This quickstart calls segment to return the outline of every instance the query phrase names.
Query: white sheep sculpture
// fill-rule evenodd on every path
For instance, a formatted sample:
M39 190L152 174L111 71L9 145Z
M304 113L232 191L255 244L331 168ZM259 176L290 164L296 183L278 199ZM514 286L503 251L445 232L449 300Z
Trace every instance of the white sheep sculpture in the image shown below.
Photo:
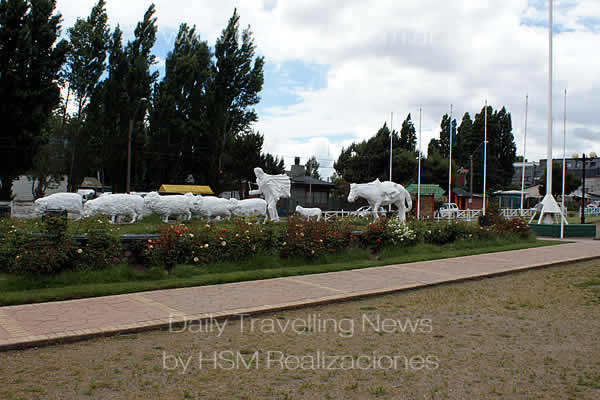
M112 223L115 223L117 217L130 217L131 219L130 223L134 223L138 220L151 213L145 206L144 200L140 195L122 194L112 194L102 196L96 199L90 200L85 203L83 212L84 216L91 216L99 213L111 217Z
M183 216L187 220L191 220L191 211L194 201L194 196L190 193L183 195L172 195L162 196L155 192L151 192L144 197L144 204L154 213L161 216L163 222L167 223L170 216Z
M256 198L242 200L238 200L233 198L228 201L231 203L231 211L233 216L240 217L249 217L251 216L264 217L263 224L265 223L268 218L267 211L267 203L264 199Z
M321 209L319 208L303 208L302 206L298 205L296 208L296 212L301 216L307 219L311 218L312 217L317 217L317 221L319 221L321 217L322 213Z
M231 218L231 203L227 199L211 196L207 196L195 195L192 210L194 214L199 216L203 219L211 220L211 218Z
M62 210L66 210L69 214L74 213L79 215L78 219L81 218L83 211L83 197L77 193L57 193L38 199L35 202L35 212L39 215L50 209Z

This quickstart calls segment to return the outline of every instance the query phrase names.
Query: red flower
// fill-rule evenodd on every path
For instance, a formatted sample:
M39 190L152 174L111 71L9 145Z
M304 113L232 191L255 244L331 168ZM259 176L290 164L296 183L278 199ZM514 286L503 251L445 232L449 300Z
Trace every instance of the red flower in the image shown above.
M175 230L175 233L178 235L180 235L180 231L179 230Z
M380 243L381 241L381 239L377 239L377 242Z
M334 232L333 235L336 236L337 234L337 232Z
M226 229L224 228L223 227L222 232L226 232Z
M330 249L331 252L335 252L337 250L335 249Z
M353 238L354 235L351 233L350 232L350 236L349 234L350 238Z

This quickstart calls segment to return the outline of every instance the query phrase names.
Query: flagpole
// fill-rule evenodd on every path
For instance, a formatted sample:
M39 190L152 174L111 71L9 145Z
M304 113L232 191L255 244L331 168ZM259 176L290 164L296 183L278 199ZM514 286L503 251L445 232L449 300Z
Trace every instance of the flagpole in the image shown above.
M563 143L563 160L562 183L561 211L561 239L564 239L564 233L565 217L566 219L565 212L565 207L564 202L565 192L566 170L566 126L567 94L567 89L565 89L564 96L564 120Z
M417 220L421 219L420 218L420 197L421 175L421 165L422 149L421 145L422 123L422 107L420 107L419 112L419 148L418 169L418 173L417 196Z
M390 154L389 177L390 183L392 180L392 156L393 128L393 112L391 112L390 133ZM388 212L390 216L391 214L391 204L389 204L388 207Z
M525 177L526 169L526 142L527 133L528 101L528 93L526 96L525 123L525 126L523 142L523 166L522 173L521 196L521 216L523 216L524 196Z
M390 134L390 153L389 176L389 180L392 181L392 151L393 131L393 112L391 112Z
M450 111L449 134L449 169L448 192L448 203L452 203L452 194L451 190L452 182L452 149L453 145L452 136L452 110L453 106L451 103L450 107Z
M488 103L487 105L487 98L485 101L485 110L484 133L484 165L483 188L483 214L485 217L486 211L486 194L487 162L487 111Z

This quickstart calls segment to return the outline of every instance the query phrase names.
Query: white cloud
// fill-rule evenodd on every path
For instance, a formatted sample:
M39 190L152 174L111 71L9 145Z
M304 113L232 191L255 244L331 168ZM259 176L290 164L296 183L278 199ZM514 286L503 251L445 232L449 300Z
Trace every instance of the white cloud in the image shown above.
M160 0L156 2L160 34L174 36L180 22L195 24L205 39L212 43L226 24L234 7L238 7L242 26L252 25L259 53L265 55L266 62L278 66L288 61L328 65L326 88L313 90L299 87L293 89L302 100L299 104L271 108L261 115L257 127L265 136L265 150L282 155L308 157L316 153L324 159L336 159L341 146L349 143L348 134L359 140L373 135L393 111L396 128L410 111L416 124L419 105L423 104L423 148L437 134L441 117L453 103L457 120L467 111L473 115L481 109L486 98L495 107L505 106L512 113L514 133L518 151L522 151L525 94L529 92L530 104L528 140L528 159L545 158L547 78L547 29L540 25L546 23L547 9L537 9L527 0L440 1L436 0L326 1L204 1ZM597 73L600 68L600 56L596 50L600 34L584 24L582 17L600 18L600 3L596 0L564 0L556 3L555 21L565 29L572 30L555 36L555 83L554 88L555 156L562 155L562 89L569 87L567 154L600 149L597 135L600 131L600 117L596 110L600 97ZM111 23L132 29L151 2L139 0L124 2L106 0ZM94 1L59 0L58 7L65 17L65 26L71 24L76 15L86 16ZM536 24L522 26L523 19ZM335 139L340 133L345 135L343 140ZM330 156L323 156L326 148Z

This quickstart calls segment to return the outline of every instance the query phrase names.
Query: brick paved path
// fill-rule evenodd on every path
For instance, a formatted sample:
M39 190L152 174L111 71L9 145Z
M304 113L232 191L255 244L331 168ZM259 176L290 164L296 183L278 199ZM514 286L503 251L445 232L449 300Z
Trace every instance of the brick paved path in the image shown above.
M555 246L405 264L329 273L218 285L164 290L77 300L14 306L0 307L0 350L47 344L67 340L77 340L97 336L167 327L170 321L189 321L271 311L390 292L465 279L487 276L526 269L595 258L600 258L600 241L582 240L577 242Z

